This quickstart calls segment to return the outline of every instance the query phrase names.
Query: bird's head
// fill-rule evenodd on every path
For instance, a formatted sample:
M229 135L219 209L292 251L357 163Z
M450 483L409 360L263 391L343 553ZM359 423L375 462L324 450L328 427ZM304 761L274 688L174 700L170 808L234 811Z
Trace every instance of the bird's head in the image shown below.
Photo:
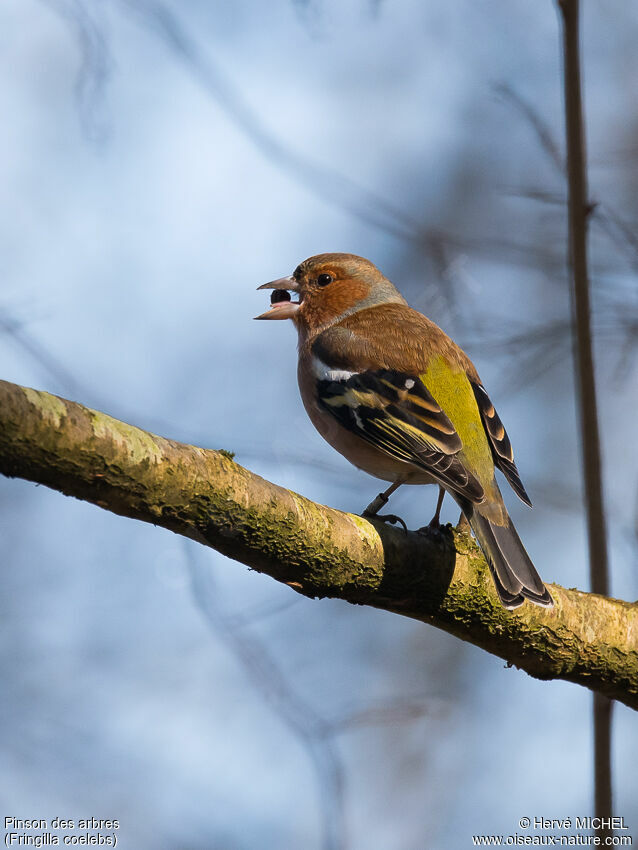
M339 253L329 253L314 256L299 264L291 276L268 282L257 289L274 289L270 309L255 318L260 319L293 319L299 330L307 332L322 329L361 309L387 303L407 303L389 280L368 260L351 254ZM292 291L297 297L293 300L288 295Z

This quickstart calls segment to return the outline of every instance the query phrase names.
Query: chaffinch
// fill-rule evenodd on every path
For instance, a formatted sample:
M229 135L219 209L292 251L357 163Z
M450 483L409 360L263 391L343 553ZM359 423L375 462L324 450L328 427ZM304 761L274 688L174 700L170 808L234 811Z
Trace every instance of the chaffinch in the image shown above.
M375 516L399 485L437 483L440 488L437 510L430 526L437 526L443 495L446 490L461 507L487 559L503 607L513 610L527 599L541 606L552 606L552 599L522 544L507 511L495 477L495 467L500 469L520 499L532 506L514 462L511 443L470 359L434 322L412 308L389 280L368 260L348 253L320 254L302 262L290 276L264 284L259 289L274 289L271 307L257 319L293 319L299 338L298 380L304 407L319 433L355 466L392 485L365 509L365 516ZM298 301L291 300L289 291L298 293Z

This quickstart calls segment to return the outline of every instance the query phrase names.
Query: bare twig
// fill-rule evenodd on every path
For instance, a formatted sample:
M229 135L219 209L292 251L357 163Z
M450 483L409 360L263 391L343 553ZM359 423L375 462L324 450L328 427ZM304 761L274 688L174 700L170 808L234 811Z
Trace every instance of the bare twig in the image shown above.
M33 335L26 330L23 323L11 315L5 310L0 308L0 334L5 334L12 339L17 346L33 361L42 369L45 375L54 380L61 390L67 394L75 395L83 391L74 376L58 358L50 351Z
M557 172L564 178L567 174L566 166L549 125L529 101L504 82L493 87L496 93L513 106L526 120L534 132L541 148L546 154ZM638 270L638 237L634 231L608 203L598 201L589 203L588 212L612 243L625 254L632 269ZM564 203L562 196L554 192L529 189L508 192L533 200L555 205Z
M254 687L271 706L289 731L296 737L305 749L315 770L322 803L321 810L323 826L322 850L343 850L346 845L343 764L332 737L327 734L330 728L311 703L299 696L263 643L236 626L234 617L226 612L220 602L212 573L197 562L190 547L185 547L192 583L194 599L211 626L224 641L241 664Z
M86 4L78 0L42 0L69 23L75 31L81 54L81 66L76 78L75 93L78 110L85 134L95 145L101 145L108 139L109 127L103 111L106 88L112 69L112 60L100 18L101 4Z
M563 26L564 92L566 117L569 233L569 251L572 279L572 302L575 343L575 357L587 519L591 586L593 592L608 595L609 585L607 544L603 497L599 433L591 325L587 249L587 226L592 207L588 199L581 87L579 32L579 0L558 0ZM611 703L606 697L594 694L594 737L595 813L599 818L610 819L612 814L611 743ZM608 827L602 826L596 831L602 841L611 834Z
M302 698L266 645L247 630L263 613L263 609L242 616L226 611L220 598L209 562L204 566L197 558L192 546L184 545L190 573L194 599L209 625L228 647L241 665L254 688L266 701L280 718L286 728L304 748L314 768L322 804L323 850L340 850L348 845L344 791L345 767L335 740L336 736L371 725L395 725L419 719L432 711L432 699L425 695L420 698L400 698L385 704L368 704L347 710L332 719L324 717L311 701ZM282 609L271 604L267 610L269 614Z
M374 192L358 184L348 176L314 161L309 157L296 151L269 128L252 109L240 90L224 72L208 51L204 52L168 6L158 0L118 0L125 10L133 14L154 30L160 39L187 68L198 82L253 144L271 161L324 200L345 209L357 218L398 238L410 241L418 240L421 228L419 223L401 209Z
M565 167L563 157L559 148L553 137L551 129L529 102L507 83L500 83L494 86L494 91L506 101L513 105L526 119L534 131L542 149L546 152L549 158L560 173L564 173Z

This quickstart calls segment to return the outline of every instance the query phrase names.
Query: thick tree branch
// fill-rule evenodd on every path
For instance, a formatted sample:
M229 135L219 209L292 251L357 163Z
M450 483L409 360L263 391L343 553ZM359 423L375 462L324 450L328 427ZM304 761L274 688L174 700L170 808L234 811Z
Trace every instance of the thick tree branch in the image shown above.
M203 543L311 597L332 597L380 608L430 623L474 644L543 679L559 678L581 684L638 708L638 605L552 585L555 608L548 610L527 604L512 613L500 608L484 559L469 535L456 530L437 540L393 529L315 503L263 479L235 463L227 452L207 450L164 439L56 396L0 381L0 472L38 482L122 515L152 523Z

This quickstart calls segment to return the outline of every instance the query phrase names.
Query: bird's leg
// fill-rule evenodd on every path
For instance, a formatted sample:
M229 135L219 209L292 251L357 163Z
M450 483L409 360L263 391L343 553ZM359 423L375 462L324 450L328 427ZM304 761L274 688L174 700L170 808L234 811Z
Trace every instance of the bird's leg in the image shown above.
M445 494L445 489L441 486L439 486L439 491L437 503L435 513L432 519L429 524L430 528L436 529L440 527L440 514L443 501Z
M418 532L425 534L432 533L436 533L440 531L440 514L443 501L445 494L445 489L439 485L439 491L435 513L432 519L428 525L418 529Z
M367 506L363 512L363 515L369 517L376 516L379 510L386 505L389 500L390 495L400 486L400 482L394 482L387 490L382 493L379 493L371 503Z
M390 496L406 480L400 477L383 492L378 494L374 500L363 511L362 516L368 518L376 518L388 523L400 523L407 533L407 525L401 518L394 514L378 515L378 511L387 504Z

